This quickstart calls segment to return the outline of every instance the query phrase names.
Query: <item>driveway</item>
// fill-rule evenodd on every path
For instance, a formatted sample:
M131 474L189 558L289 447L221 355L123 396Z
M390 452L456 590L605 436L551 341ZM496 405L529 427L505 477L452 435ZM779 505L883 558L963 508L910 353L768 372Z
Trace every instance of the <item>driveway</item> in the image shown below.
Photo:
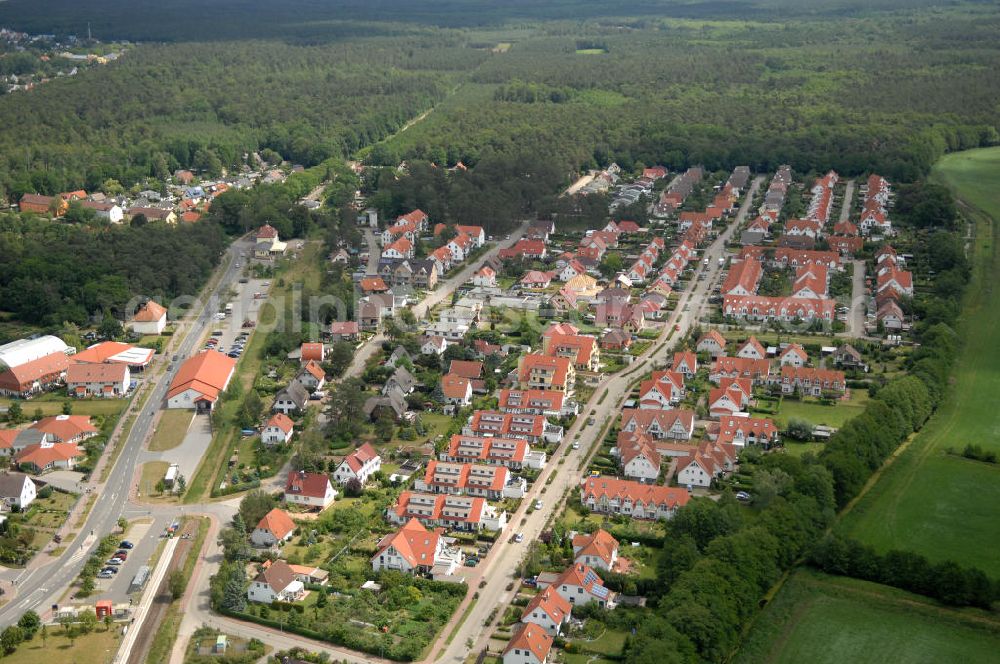
M159 452L144 451L140 459L142 463L153 461L163 461L178 465L180 474L189 480L194 477L197 467L202 455L211 443L212 436L210 416L204 413L195 414L181 444L173 449ZM150 491L150 487L139 487L139 492L146 493Z

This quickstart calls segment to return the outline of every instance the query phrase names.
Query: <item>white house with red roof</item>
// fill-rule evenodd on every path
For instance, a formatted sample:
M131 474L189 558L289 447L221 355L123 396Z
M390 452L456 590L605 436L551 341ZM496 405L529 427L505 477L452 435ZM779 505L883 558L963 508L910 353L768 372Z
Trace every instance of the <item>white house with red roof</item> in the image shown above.
M191 357L182 364L174 376L167 393L167 408L195 408L199 410L211 410L223 391L227 388L235 368L236 360L214 350L206 350Z
M559 273L559 278L561 281L566 282L577 276L586 274L586 268L575 258L569 260Z
M843 393L846 389L846 381L844 372L819 368L783 366L780 375L772 378L771 382L780 385L782 393L790 394L798 390L804 395L820 397L825 393Z
M119 363L100 364L84 363L70 364L67 369L65 379L68 395L78 397L120 398L126 395L130 386L130 371L128 365Z
M594 603L603 608L613 609L615 605L615 595L605 587L599 575L590 566L580 563L574 563L557 577L552 583L550 587L554 588L559 595L571 605L576 606L582 606Z
M718 384L725 378L748 378L755 384L763 384L768 382L770 371L770 365L769 360L723 356L716 359L710 371L709 378L711 382Z
M690 440L694 430L695 414L692 410L680 409L627 409L622 410L621 421L621 431L645 433L657 439Z
M674 353L672 365L672 370L680 373L687 378L691 378L697 373L698 367L698 363L696 353L689 351L680 351Z
M679 460L678 465L677 480L679 485L688 486L706 487L710 486L713 479L720 478L734 470L736 466L737 455L734 446L707 441L700 444L698 448L686 457Z
M581 533L575 535L572 539L572 544L575 562L606 571L613 571L618 561L619 543L612 535L603 529L599 529L595 532L590 534Z
M520 623L537 625L553 636L558 636L563 628L569 621L571 617L571 606L551 585L531 598L522 613Z
M752 398L752 384L750 380L745 378L723 378L720 382L720 386L711 390L709 394L709 411L713 418L745 411L749 405Z
M372 568L376 572L384 570L396 570L411 574L418 573L429 573L451 575L461 564L462 555L459 550L448 546L448 542L439 531L429 531L415 518L409 520L396 532L382 538L378 543L376 553L371 559Z
M685 380L683 374L669 370L653 371L651 378L642 382L639 389L639 409L658 409L669 408L679 403L685 397Z
M750 445L761 445L767 447L779 442L779 432L777 426L772 419L733 415L721 417L717 426L709 428L708 437L721 444L730 444L737 448L741 448Z
M518 628L504 650L503 655L503 664L547 664L549 655L553 641L552 637L540 626L532 624L525 624Z
M284 499L287 503L306 507L324 509L334 502L337 493L326 474L322 473L314 473L303 471L294 471L288 474L284 494Z
M766 358L766 350L760 342L752 335L738 347L735 354L738 358L757 360L762 360Z
M299 580L290 566L284 560L266 561L264 568L251 583L247 592L250 601L266 604L270 604L276 601L293 602L303 599L306 593L303 582Z
M413 254L413 244L407 237L401 237L383 248L382 254L382 258L389 259L403 259L412 258Z
M447 403L460 406L466 406L471 403L473 391L472 380L460 375L454 374L446 374L441 377L441 386L443 397Z
M333 480L342 485L353 479L357 479L363 487L372 475L381 469L381 457L369 443L364 443L345 457L333 474Z
M428 462L424 477L415 481L414 488L419 492L442 493L482 497L491 500L499 500L505 497L522 497L526 486L526 480L515 481L509 469L505 466L465 463L455 463L433 460Z
M256 526L250 537L251 542L257 547L269 547L274 546L281 542L286 542L291 540L296 527L289 515L284 511L278 508L274 508L264 516Z
M713 357L721 356L726 354L726 339L717 329L711 329L698 340L696 347L697 352L702 352L707 353Z
M507 526L507 513L488 504L484 498L464 495L417 493L405 490L400 495L395 504L387 509L386 516L390 523L401 525L414 518L429 527L440 527L469 532L477 532L482 530L499 531Z
M497 286L496 271L491 267L485 264L480 270L475 273L472 280L473 286L482 287L493 288Z
M629 516L634 519L648 519L652 520L672 518L678 508L688 504L690 496L686 490L673 487L661 486L603 476L584 478L581 484L581 504L594 512Z
M629 440L622 440L616 449L623 469L623 475L628 479L649 483L654 483L659 477L662 458L649 436L638 436Z
M311 391L319 390L325 385L326 379L325 372L320 364L315 360L309 359L303 367L297 376L298 381L304 386Z
M278 412L272 415L264 426L261 432L261 442L267 445L284 444L289 443L294 433L294 424L293 420L283 413Z
M781 366L787 366L802 367L808 364L809 359L806 350L800 345L795 343L791 343L784 348L779 355L779 362Z
M477 246L474 240L469 236L463 233L460 233L446 243L446 245L452 253L453 261L462 262L475 250Z
M149 300L141 305L128 325L138 334L158 335L162 333L166 326L167 322L167 310L153 300Z

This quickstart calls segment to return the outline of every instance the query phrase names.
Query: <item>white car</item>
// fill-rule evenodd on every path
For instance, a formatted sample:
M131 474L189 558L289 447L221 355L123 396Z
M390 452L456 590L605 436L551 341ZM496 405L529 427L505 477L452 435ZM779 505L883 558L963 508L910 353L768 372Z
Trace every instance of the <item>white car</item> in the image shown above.
M575 450L580 448L580 443L578 442L573 442L571 447Z
M536 499L534 506L535 510L539 510L543 508L543 501L540 499Z
M523 542L524 537L523 533L517 533L515 536L515 543L519 543Z

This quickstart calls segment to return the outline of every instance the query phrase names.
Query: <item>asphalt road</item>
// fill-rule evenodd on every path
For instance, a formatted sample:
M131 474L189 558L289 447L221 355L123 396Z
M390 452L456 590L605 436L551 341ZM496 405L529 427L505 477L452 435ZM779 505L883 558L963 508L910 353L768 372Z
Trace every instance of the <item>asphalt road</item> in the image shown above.
M720 270L718 259L724 255L726 243L745 218L751 200L763 181L760 176L754 180L734 222L704 251L688 289L682 293L677 307L666 320L668 338L655 344L622 372L607 377L599 384L588 403L582 407L581 415L567 431L564 440L534 484L518 510L509 520L510 532L523 532L525 543L535 540L561 508L563 495L581 482L586 466L585 462L596 450L605 425L617 417L635 381L645 372L670 361L674 340L682 338L697 321L699 309L710 293L712 283ZM508 584L516 578L515 573L527 546L510 542L509 537L500 537L474 576L468 578L469 588L477 590L480 597L448 646L444 645L457 621L461 619L471 597L466 598L442 633L425 662L437 661L452 664L463 663L469 652L477 652L486 647L491 629L484 624L494 607L506 605L517 589L506 590ZM543 508L527 514L527 508L537 499L543 499ZM571 446L578 432L580 448L574 451ZM680 329L670 337L668 332L676 326ZM606 389L607 394L602 403L597 403ZM702 273L708 274L703 281L696 278ZM466 644L471 640L474 645L470 649ZM558 460L564 456L566 460L560 465ZM552 483L545 484L553 473ZM595 424L587 424L591 416ZM478 587L483 579L487 585Z
M99 496L78 535L72 542L66 543L66 551L56 560L30 570L6 570L3 577L16 583L17 597L0 608L0 626L7 626L16 622L26 610L33 609L43 614L51 604L58 603L63 591L77 577L92 549L100 537L115 530L118 518L124 513L137 463L144 442L151 433L154 425L154 416L163 406L167 389L175 368L168 368L160 377L146 406L140 414L123 445L121 453L105 485L91 484ZM174 352L182 357L186 357L196 350L213 319L211 314L218 309L214 302L209 302L195 320L187 322L182 332L185 336ZM234 242L228 250L231 260L210 298L216 298L238 280L240 270L235 264L243 259L238 257L253 245L246 239Z

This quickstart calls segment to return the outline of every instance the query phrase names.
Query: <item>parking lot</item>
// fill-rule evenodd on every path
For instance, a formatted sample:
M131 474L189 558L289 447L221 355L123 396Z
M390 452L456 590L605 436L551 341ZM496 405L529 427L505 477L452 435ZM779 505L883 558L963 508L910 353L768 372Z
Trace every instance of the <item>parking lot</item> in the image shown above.
M222 317L221 312L211 326L212 333L206 343L216 340L213 345L216 350L227 354L235 350L234 344L241 333L245 332L249 335L253 328L243 328L244 321L249 320L257 324L261 307L266 300L266 296L271 284L269 280L248 278L246 283L235 283L233 287L237 295L228 302L233 305L231 312ZM225 308L226 302L221 302L221 306ZM259 298L254 294L261 294Z
M93 600L108 599L116 603L129 602L129 586L142 565L148 565L161 539L160 535L168 524L162 518L158 522L150 517L133 524L126 535L120 539L130 541L134 546L128 553L127 561L117 566L118 572L108 579L97 578Z

